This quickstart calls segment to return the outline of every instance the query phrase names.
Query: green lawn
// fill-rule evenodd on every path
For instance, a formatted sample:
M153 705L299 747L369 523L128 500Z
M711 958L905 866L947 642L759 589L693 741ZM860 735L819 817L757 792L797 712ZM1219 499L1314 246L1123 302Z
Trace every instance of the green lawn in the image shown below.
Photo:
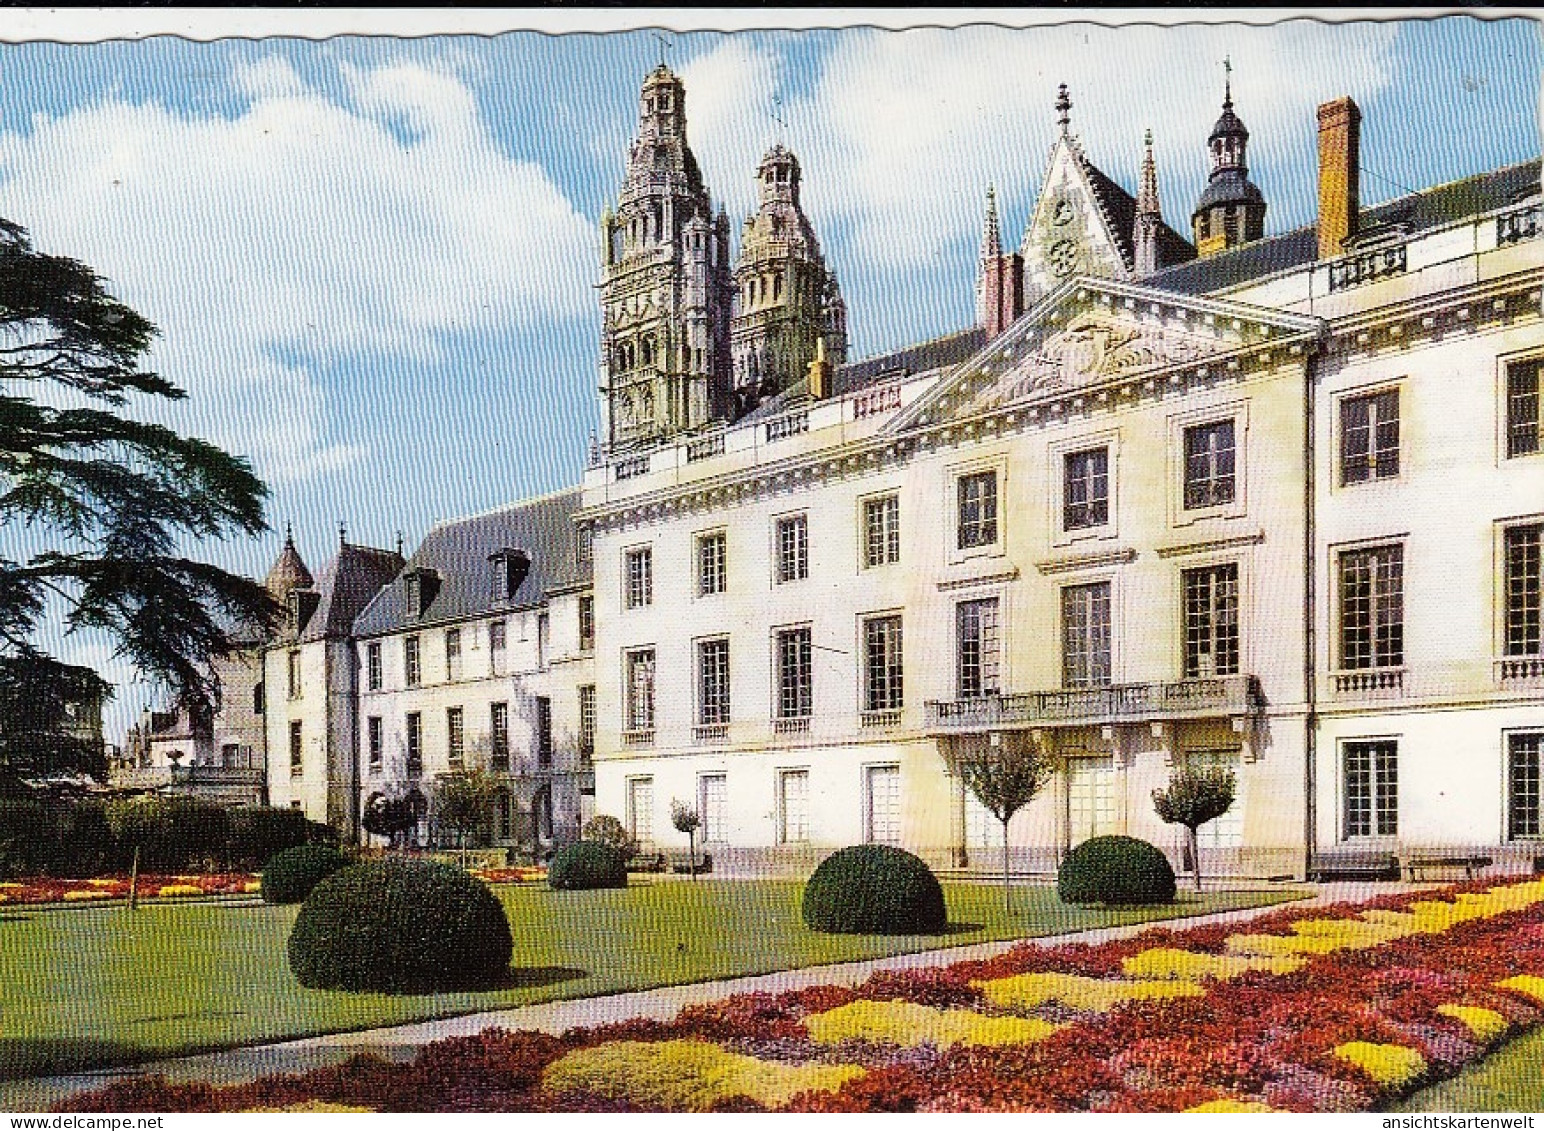
M68 1071L175 1054L433 1018L537 1002L781 970L934 948L1135 922L1280 902L1293 892L1182 894L1174 906L1111 911L1063 908L1050 887L1017 890L1015 916L1004 915L1000 889L978 884L945 884L952 925L945 936L861 937L820 935L803 927L797 907L802 885L793 882L682 880L637 884L625 890L561 893L535 887L498 887L513 926L515 953L509 986L488 992L401 996L305 990L289 974L284 948L296 908L212 903L33 911L19 908L0 915L0 1079Z
M1544 1112L1544 1045L1544 1029L1537 1030L1508 1043L1499 1050L1452 1078L1417 1092L1390 1110L1401 1112Z

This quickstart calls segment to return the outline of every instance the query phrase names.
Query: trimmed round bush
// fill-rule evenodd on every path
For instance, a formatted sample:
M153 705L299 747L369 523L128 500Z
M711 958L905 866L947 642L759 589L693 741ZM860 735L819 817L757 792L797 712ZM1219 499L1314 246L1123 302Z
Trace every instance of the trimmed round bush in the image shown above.
M894 935L903 934L936 934L943 931L948 921L942 888L926 864L914 855L894 847L870 844L845 848L824 859L806 884L802 905L803 921L814 930L830 933Z
M261 876L261 894L265 902L272 904L285 904L302 902L320 881L350 864L349 857L336 848L325 845L301 845L279 851L270 859Z
M418 860L384 860L351 865L321 880L302 904L287 945L291 969L302 985L313 988L404 993L423 993L493 987L508 973L513 941L503 907L487 885L457 867Z
M1176 894L1176 882L1172 867L1162 852L1150 843L1127 836L1101 836L1084 841L1071 851L1058 870L1057 888L1060 901L1070 904L1146 904L1171 902Z
M560 848L552 858L548 866L549 885L556 890L583 890L627 887L626 861L622 853L612 845L600 841L582 840Z

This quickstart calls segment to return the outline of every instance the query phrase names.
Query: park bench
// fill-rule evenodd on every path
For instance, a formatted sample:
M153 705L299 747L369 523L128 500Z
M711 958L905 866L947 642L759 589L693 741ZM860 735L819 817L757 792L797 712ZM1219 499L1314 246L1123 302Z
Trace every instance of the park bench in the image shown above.
M1466 880L1472 880L1480 870L1492 864L1492 857L1470 854L1415 853L1402 856L1400 862L1406 882L1417 882L1432 871L1449 872L1462 871Z
M1308 879L1317 882L1336 880L1396 880L1400 878L1399 858L1393 852L1361 851L1341 851L1313 853L1308 871Z

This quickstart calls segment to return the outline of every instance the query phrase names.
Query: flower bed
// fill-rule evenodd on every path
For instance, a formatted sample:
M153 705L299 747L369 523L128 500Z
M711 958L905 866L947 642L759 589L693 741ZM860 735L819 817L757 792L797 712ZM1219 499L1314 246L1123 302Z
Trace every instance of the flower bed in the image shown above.
M130 884L128 875L90 879L64 879L42 878L0 883L0 905L13 904L78 903L128 899ZM169 875L140 874L138 881L138 897L142 899L174 899L257 893L260 889L259 877L242 873L199 875Z
M543 884L547 882L548 874L544 866L514 866L499 868L479 868L471 869L471 874L489 884Z
M333 1105L399 1111L791 1110L796 1111L1351 1111L1371 1108L1457 1070L1544 1016L1544 880L1489 888L1479 884L1308 911L1287 907L1236 926L1150 929L1129 939L1046 948L1025 943L991 959L912 971L878 973L860 988L821 986L779 995L749 994L686 1009L671 1023L640 1020L556 1036L498 1031L434 1042L409 1065L361 1057L337 1067L225 1088L138 1078L74 1098L67 1111L227 1111Z

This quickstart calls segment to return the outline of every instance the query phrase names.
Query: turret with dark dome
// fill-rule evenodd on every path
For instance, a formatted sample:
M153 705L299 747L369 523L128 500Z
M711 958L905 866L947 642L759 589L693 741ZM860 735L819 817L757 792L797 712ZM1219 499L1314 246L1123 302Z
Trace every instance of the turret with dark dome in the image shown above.
M1234 110L1231 95L1231 65L1225 62L1225 96L1221 113L1208 139L1212 165L1209 182L1198 200L1192 215L1194 242L1200 256L1205 256L1262 238L1267 204L1259 188L1249 180L1246 155L1249 132Z

